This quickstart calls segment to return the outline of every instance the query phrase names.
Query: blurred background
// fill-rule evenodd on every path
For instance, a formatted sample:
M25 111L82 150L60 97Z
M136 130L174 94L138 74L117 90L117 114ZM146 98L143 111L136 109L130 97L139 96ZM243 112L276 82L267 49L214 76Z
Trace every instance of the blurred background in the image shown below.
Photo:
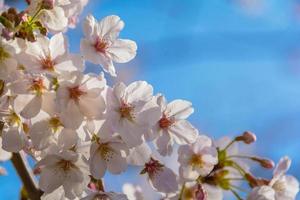
M294 0L155 0L91 0L81 17L91 13L99 19L105 16L113 14L118 15L125 21L126 25L121 37L135 40L139 47L136 59L128 64L117 65L118 79L110 82L121 81L129 83L135 80L145 80L154 86L155 91L165 94L168 100L180 98L192 101L196 112L190 117L190 121L203 133L217 139L225 135L233 136L247 130L253 131L258 137L257 143L250 148L251 153L271 158L277 162L283 155L289 155L293 160L292 167L289 172L300 179L300 51L300 0ZM121 191L121 184L128 181L146 186L149 199L157 199L147 184L144 178L140 179L136 174L141 168L130 168L128 174L121 176L115 176L107 175L105 180L107 188L112 190ZM21 184L10 163L3 164L8 168L9 176L0 177L0 199L17 200ZM83 35L80 23L76 29L67 31L72 52L79 53L79 40ZM24 1L5 1L9 5L15 5L20 9L25 7ZM100 68L87 63L87 71L100 72ZM170 158L169 162L176 164L176 158ZM263 174L258 167L256 173Z

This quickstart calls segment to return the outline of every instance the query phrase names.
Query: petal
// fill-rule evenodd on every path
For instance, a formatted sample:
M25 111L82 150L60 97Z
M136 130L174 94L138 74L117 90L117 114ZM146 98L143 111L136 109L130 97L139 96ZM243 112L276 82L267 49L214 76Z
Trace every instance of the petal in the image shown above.
M114 153L107 163L107 169L113 174L120 174L120 173L125 171L127 169L127 165L126 158L122 157L120 154L116 153Z
M90 164L90 170L93 177L97 179L101 179L104 176L107 166L106 162L102 159L101 154L100 152L96 151L92 154L91 153Z
M152 185L154 188L160 192L165 193L175 193L178 189L178 184L176 176L174 172L170 169L166 167L164 167L164 168L156 173L152 176L149 177Z
M173 141L172 141L170 136L167 132L163 132L160 137L159 136L157 140L156 141L157 151L163 156L171 155L173 151Z
M64 128L61 132L58 137L58 145L64 149L68 150L69 149L76 145L79 138L76 131L75 131L71 129Z
M93 35L94 35L97 21L96 20L93 16L89 14L85 19L83 23L83 30L85 37L86 37L91 40Z
M39 182L39 186L43 191L47 193L51 193L52 192L58 188L63 184L65 177L64 173L59 169L55 167L46 167L42 169L42 170Z
M107 50L107 54L108 52L111 56L113 61L119 63L124 63L128 62L134 58L136 56L137 46L135 42L130 40L119 39L115 41L112 46L110 46Z
M183 100L175 100L171 102L167 105L166 111L165 109L165 114L169 117L173 117L176 119L185 119L190 115L193 113L194 109L193 110L192 105L190 102Z
M42 97L40 96L36 96L26 105L25 105L24 109L20 112L21 116L27 119L33 118L34 117L40 112L42 105Z
M188 121L184 120L179 120L181 121L178 121L169 128L169 131L172 136L176 142L176 143L180 144L183 144L192 143L196 141L198 134L198 130L193 127Z
M19 152L23 148L25 144L24 137L19 131L17 128L11 128L10 130L6 131L3 132L2 137L2 145L3 149L9 152Z
M132 165L142 166L150 160L151 154L152 152L150 148L147 143L144 143L136 147L131 149L128 157L127 158L127 162Z
M50 40L50 42L49 46L51 58L54 59L67 53L67 42L65 38L62 33L57 33L59 34L55 34Z
M287 172L291 165L291 159L286 156L282 158L281 158L279 162L274 170L273 175L275 177L279 177L283 175Z
M98 26L98 32L101 37L104 38L111 40L115 40L118 36L120 32L124 27L124 23L120 18L120 17L113 15L103 18L99 23Z
M126 88L125 95L125 101L128 103L147 102L151 100L153 96L153 88L151 85L144 81L137 81L132 83Z

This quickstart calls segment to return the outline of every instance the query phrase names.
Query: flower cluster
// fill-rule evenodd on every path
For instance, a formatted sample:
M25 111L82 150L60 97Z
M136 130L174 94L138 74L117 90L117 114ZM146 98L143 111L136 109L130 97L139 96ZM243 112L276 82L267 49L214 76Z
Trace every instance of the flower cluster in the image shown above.
M137 48L135 41L118 38L124 26L124 22L116 15L106 17L99 21L91 15L87 16L83 23L84 38L80 41L80 54L69 53L68 40L64 33L68 28L76 25L77 17L87 3L87 0L28 0L28 8L20 12L13 8L3 8L0 20L1 25L0 50L0 114L1 126L0 149L0 162L9 159L12 152L17 153L23 150L36 161L35 171L39 177L39 188L43 191L42 199L77 199L92 200L99 199L122 200L144 200L142 188L128 184L123 185L124 194L113 192L103 186L103 177L107 172L118 175L125 172L130 165L140 167L140 175L147 177L149 184L163 199L200 200L214 200L223 199L223 191L230 191L238 199L242 199L239 187L244 180L252 190L248 196L248 200L294 200L300 185L294 177L285 175L291 163L290 158L284 157L275 168L272 180L258 178L252 174L245 159L255 162L265 169L274 168L274 163L270 160L254 156L248 156L238 152L236 146L239 142L247 145L255 142L256 136L250 132L246 132L232 139L226 138L216 141L201 133L187 120L194 110L189 101L179 99L168 102L162 94L154 94L152 85L144 81L136 81L127 85L121 82L111 86L107 84L105 75L118 76L114 64L130 62L136 56ZM178 154L179 171L173 170L163 163L163 157L168 157L174 153ZM105 73L97 74L85 73L85 61L101 66ZM46 36L48 32L52 33L51 37Z

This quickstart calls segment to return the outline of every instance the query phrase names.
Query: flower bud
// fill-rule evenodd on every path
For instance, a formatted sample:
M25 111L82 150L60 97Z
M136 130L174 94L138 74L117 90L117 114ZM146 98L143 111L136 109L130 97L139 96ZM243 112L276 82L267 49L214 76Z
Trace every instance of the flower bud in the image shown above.
M42 3L41 7L44 9L49 10L53 9L54 8L54 4L55 0L43 0Z
M250 144L256 141L256 135L253 133L249 131L247 131L242 134L244 135L238 136L234 139L237 141L241 141L245 143L246 144Z
M263 168L270 169L274 168L275 164L272 160L261 158L253 157L252 160L258 162Z

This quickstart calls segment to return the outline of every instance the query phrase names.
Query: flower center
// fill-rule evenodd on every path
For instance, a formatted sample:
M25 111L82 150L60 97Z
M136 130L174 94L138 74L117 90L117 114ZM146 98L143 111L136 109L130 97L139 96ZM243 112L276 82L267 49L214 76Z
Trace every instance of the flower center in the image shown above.
M77 168L76 167L71 161L65 160L61 159L63 160L61 160L57 163L60 168L64 171L68 171L73 168Z
M204 164L203 159L202 161L202 157L201 155L193 154L190 159L189 162L189 164L193 167L197 167L202 168Z
M33 79L32 82L31 87L30 85L30 90L36 92L37 95L41 95L46 88L44 85L43 79L41 78L35 78L37 79Z
M107 144L101 144L98 150L99 150L100 153L102 158L106 161L108 162L113 156L114 154L114 150Z
M76 87L72 87L68 88L69 94L69 98L74 100L77 101L78 101L80 97L86 93L87 92L82 91L79 87L80 86L74 86Z
M41 64L43 70L52 71L54 71L54 67L55 63L54 62L51 58L50 56L45 56L47 57L43 58L40 60Z
M98 194L92 199L95 200L110 200L110 199L107 195L103 194Z
M53 117L49 120L49 124L54 133L58 131L63 125L60 121L58 117Z
M159 120L159 124L160 128L165 129L169 128L174 122L174 121L168 118L167 118L165 114L163 114L163 117Z
M125 118L129 120L129 121L133 121L134 117L134 107L131 106L125 103L122 103L119 109L119 112L121 116L121 118Z
M272 187L273 187L275 191L280 192L287 190L286 189L286 185L284 181L278 180L277 180Z
M152 158L151 158L149 162L145 164L143 171L143 172L148 173L149 176L153 176L154 175L159 171L161 171L164 166L165 165L162 165L159 161Z
M108 45L103 39L97 38L96 43L95 41L94 47L96 50L96 51L101 53L105 53L108 46Z

